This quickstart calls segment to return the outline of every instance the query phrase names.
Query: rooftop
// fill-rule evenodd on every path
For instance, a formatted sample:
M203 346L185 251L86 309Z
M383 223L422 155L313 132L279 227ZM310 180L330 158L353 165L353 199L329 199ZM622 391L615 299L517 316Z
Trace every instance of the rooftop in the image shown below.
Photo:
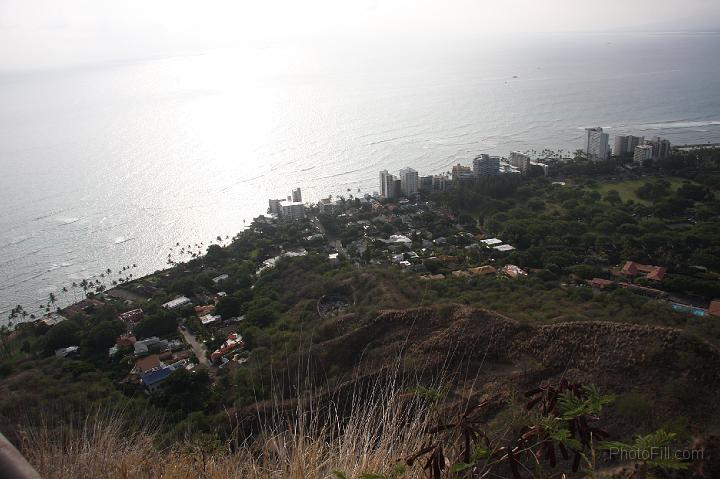
M168 302L163 304L162 307L168 309L173 309L180 306L187 304L191 302L190 299L184 296L180 296Z
M490 238L482 240L480 242L488 246L499 245L503 243L503 241L497 238Z

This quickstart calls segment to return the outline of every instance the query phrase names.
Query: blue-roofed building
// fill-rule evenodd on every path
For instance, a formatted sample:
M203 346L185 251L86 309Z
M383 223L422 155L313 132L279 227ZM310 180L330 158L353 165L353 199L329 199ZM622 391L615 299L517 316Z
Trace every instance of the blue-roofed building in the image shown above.
M182 360L168 366L162 367L141 375L141 381L146 391L146 393L151 395L157 393L161 388L164 381L175 371L184 367L188 364L188 360Z

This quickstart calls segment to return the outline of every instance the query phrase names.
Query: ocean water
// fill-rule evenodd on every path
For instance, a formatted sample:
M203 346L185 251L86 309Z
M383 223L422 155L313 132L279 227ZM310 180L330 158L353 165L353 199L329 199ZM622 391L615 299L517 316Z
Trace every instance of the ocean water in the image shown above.
M0 322L17 303L34 313L53 291L61 304L77 299L82 291L68 286L111 268L111 279L132 274L136 277L167 266L168 254L176 260L203 249L218 236L232 236L267 208L267 198L287 196L298 185L306 202L329 195L369 193L377 189L377 171L412 166L422 174L439 173L482 152L506 155L510 150L581 149L584 127L603 126L612 134L664 135L674 143L720 142L720 36L712 34L581 35L507 36L416 40L270 43L92 64L48 71L0 72Z

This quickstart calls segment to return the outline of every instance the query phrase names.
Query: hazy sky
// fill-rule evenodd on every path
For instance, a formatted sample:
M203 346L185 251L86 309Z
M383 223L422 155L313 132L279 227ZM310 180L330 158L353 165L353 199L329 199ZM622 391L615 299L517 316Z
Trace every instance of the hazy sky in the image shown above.
M112 0L0 0L0 70L47 68L100 60L127 58L229 44L296 36L430 35L523 32L597 31L619 29L714 29L720 25L720 0L364 0Z

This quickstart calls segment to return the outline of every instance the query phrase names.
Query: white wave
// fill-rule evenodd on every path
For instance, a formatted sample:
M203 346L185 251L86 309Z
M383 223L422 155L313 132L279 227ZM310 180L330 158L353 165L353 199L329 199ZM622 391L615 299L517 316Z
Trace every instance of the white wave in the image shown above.
M682 128L693 128L711 126L715 126L720 125L720 120L707 120L705 121L677 121L667 122L649 123L645 124L637 125L638 128L647 129L659 129Z
M58 217L54 218L62 225L68 225L80 221L80 218L76 217Z
M114 244L121 244L130 241L134 239L133 237L128 238L123 236L119 236L121 237L117 237L114 241Z

